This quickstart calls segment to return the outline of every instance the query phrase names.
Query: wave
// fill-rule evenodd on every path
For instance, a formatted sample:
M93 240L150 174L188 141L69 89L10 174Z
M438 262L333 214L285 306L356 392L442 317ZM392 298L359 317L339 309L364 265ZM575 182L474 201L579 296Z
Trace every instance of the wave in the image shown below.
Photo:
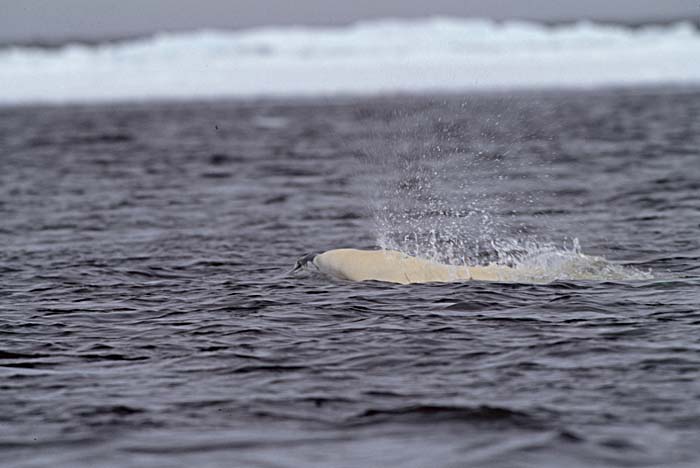
M413 422L417 423L453 421L476 424L497 424L501 426L510 425L521 428L542 428L546 426L534 415L518 410L505 407L483 405L474 407L464 406L422 405L413 405L403 407L383 409L375 409L371 408L348 420L351 425L362 425L394 422L409 423Z
M0 49L0 103L47 102L140 99L228 97L297 96L517 88L544 87L584 87L614 85L671 83L700 83L700 33L690 22L635 28L586 22L554 26L519 21L501 22L474 19L430 18L417 20L383 20L357 23L351 26L327 28L297 27L270 27L240 31L207 31L159 34L149 38L97 45L71 44L55 49L16 46Z

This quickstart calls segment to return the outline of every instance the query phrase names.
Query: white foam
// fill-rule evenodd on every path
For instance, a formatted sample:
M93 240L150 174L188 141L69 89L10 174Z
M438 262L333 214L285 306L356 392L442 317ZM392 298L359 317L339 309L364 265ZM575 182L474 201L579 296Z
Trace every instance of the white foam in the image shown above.
M496 23L484 20L434 18L418 20L382 20L334 28L280 27L235 32L209 31L157 35L151 38L97 46L70 45L54 50L20 47L0 49L0 103L210 97L304 96L393 92L454 91L476 89L676 83L700 83L700 33L689 23L633 29L615 26L587 23L550 27L524 22Z
M512 265L514 269L522 274L521 279L536 282L549 282L559 280L629 281L651 279L654 275L649 271L643 271L608 260L602 257L583 254L578 239L574 238L571 248L565 245L557 245L550 242L522 241L504 241L493 244L499 257L498 263Z

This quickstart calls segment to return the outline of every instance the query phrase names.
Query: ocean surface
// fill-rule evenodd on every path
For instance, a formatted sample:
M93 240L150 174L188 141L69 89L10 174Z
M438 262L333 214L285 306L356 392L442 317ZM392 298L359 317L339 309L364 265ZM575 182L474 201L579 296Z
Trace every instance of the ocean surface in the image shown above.
M0 107L0 465L10 467L461 467L698 467L700 458L700 88L659 86L527 92L102 104ZM543 264L551 275L533 282L401 285L345 282L310 271L289 273L299 255L343 247L371 248L381 246L457 264Z

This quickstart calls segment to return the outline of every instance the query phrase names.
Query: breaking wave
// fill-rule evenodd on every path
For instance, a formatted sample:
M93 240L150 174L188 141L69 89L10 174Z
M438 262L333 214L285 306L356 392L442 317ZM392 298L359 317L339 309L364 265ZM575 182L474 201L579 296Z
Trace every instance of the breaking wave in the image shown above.
M94 46L69 44L57 49L17 46L0 49L0 103L47 102L168 98L294 96L466 90L564 86L583 87L610 85L672 83L700 83L700 32L690 23L635 28L584 22L551 27L527 22L497 22L473 19L433 18L416 20L386 20L362 22L350 26L327 28L297 27L272 27L238 31L207 31L160 34L148 38Z

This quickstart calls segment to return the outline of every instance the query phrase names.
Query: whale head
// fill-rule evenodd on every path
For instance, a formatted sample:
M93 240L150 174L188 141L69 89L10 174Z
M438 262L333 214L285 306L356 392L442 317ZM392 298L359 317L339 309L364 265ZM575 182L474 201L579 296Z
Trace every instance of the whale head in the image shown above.
M315 253L308 253L298 258L292 271L293 272L295 272L301 269L306 267L309 263L314 264L313 262L314 258L318 255Z

